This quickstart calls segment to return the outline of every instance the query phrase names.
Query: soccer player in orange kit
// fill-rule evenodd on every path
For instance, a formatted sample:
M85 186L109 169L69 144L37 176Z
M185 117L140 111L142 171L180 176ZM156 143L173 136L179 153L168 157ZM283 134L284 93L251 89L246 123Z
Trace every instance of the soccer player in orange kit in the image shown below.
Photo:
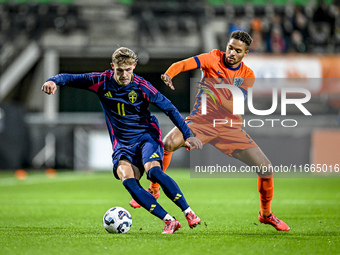
M258 175L258 190L260 194L260 212L258 218L261 223L269 224L279 231L289 231L290 229L286 223L276 217L271 211L271 203L274 191L273 174L271 171L261 171L263 165L270 169L271 164L266 156L258 146L242 128L242 116L233 114L233 99L232 94L229 89L214 89L214 84L230 84L239 88L243 93L245 99L249 88L253 86L255 79L253 71L242 62L243 58L249 53L249 47L252 43L252 39L249 34L243 31L236 31L231 34L230 39L226 47L226 52L215 49L208 53L201 54L172 64L168 70L161 77L165 84L173 90L175 89L172 83L171 79L182 72L195 69L201 69L202 73L201 85L196 97L196 101L190 116L186 119L189 126L195 137L201 140L203 144L209 143L217 148L223 153L239 160L250 166L257 166L259 170ZM165 151L163 161L164 166L163 171L169 166L171 159L172 153L179 148L185 146L183 138L179 129L175 126L165 137L163 141ZM151 183L150 188L147 190L157 198L160 196L158 183ZM213 120L217 118L220 119L225 119L227 123L236 123L231 126L224 125L212 126ZM206 114L202 115L202 101L201 97L204 92L208 94L212 97L207 97L206 104ZM135 208L140 206L132 199L130 203Z

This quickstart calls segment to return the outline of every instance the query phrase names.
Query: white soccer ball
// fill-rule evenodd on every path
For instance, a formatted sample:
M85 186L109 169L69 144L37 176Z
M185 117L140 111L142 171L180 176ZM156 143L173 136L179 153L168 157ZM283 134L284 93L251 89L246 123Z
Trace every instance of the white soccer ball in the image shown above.
M132 223L132 218L130 213L125 209L121 207L113 207L108 210L105 214L103 218L103 225L107 232L112 233L126 233L130 230Z

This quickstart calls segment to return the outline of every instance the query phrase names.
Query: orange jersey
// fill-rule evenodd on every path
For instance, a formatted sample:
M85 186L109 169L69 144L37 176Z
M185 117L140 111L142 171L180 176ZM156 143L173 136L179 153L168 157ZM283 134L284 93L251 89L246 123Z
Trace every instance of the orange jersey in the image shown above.
M230 84L240 88L246 98L247 96L248 88L253 86L255 79L253 71L242 62L240 63L239 67L235 68L228 67L225 60L225 53L217 49L215 49L208 53L201 54L175 63L165 72L172 78L178 74L178 73L194 69L200 68L202 72L202 77L201 82L214 86L216 84ZM193 109L190 115L190 119L195 123L205 123L214 119L223 119L232 120L233 123L241 123L243 118L239 115L235 115L219 104L217 99L215 96L217 104L214 101L208 94L207 97L207 115L202 115L201 107L202 105L201 95L205 92L201 89L199 89ZM219 95L222 100L228 100L232 101L232 94L229 89L218 89ZM196 87L200 87L198 83Z

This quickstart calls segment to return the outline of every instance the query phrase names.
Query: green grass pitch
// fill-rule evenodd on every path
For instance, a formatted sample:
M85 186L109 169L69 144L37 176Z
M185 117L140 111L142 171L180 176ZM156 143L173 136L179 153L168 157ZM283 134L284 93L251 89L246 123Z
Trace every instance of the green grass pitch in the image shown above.
M182 223L182 228L172 235L161 235L164 226L163 222L143 209L133 209L129 207L130 196L121 183L115 179L110 172L90 173L82 173L70 172L58 173L56 178L51 179L42 174L29 174L26 180L17 180L10 174L0 174L0 254L131 254L340 254L340 178L275 178L275 190L272 208L277 217L285 221L292 229L288 232L278 232L272 226L261 224L257 220L259 205L256 178L192 179L188 170L181 171L170 169L166 172L177 181L192 208L202 218L202 225L190 230L181 211L162 193L159 201L168 212L176 217ZM133 222L131 230L126 234L108 234L102 226L102 218L105 211L114 206L123 206L132 214ZM147 188L148 182L143 175L142 185Z

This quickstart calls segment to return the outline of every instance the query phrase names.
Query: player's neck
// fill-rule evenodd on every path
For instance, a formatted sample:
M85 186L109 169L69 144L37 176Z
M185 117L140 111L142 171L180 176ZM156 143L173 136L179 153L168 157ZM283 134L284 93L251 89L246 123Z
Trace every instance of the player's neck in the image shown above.
M234 70L239 69L239 68L241 64L241 62L238 63L233 65L227 65L228 68Z

